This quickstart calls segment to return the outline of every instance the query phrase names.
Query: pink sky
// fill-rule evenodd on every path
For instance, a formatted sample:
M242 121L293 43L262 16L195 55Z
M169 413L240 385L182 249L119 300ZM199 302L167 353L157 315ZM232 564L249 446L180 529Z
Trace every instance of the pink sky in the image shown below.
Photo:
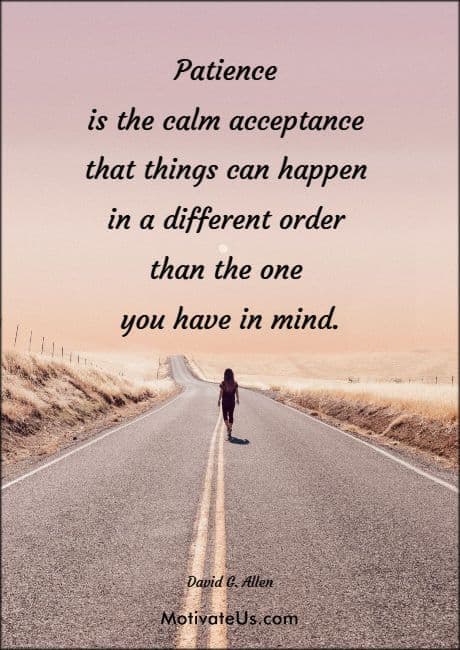
M9 347L17 322L26 329L79 350L116 349L307 351L446 349L455 347L457 324L457 3L427 2L411 3L143 3L129 2L79 3L3 2L3 154L4 158L3 235L4 341ZM85 181L85 163L103 153L109 160L147 160L162 155L196 163L270 162L275 169L285 153L296 162L367 163L369 178L364 182L339 181L322 190L298 183L228 181L222 176L195 189L187 182L150 183L141 177L130 183ZM198 104L204 112L227 117L236 113L269 114L301 113L364 114L366 121L363 131L339 133L293 132L281 141L276 133L164 133L159 127L148 132L87 131L87 121L92 107L113 117L135 105L139 112L156 116L190 113ZM335 232L206 232L194 237L172 232L107 232L106 221L113 207L133 215L172 212L178 204L190 205L211 204L217 212L312 212L321 204L331 211L348 214L343 228ZM236 320L243 306L265 314L303 310L322 313L335 303L339 328L336 332L241 333L238 329L220 333L140 332L122 340L119 327L122 313L174 313L181 302L189 312L230 312ZM239 263L303 263L302 281L153 281L148 277L151 262L168 254L174 261L212 265L222 258L217 246L224 243ZM276 82L193 82L186 79L173 80L177 59L185 56L202 65L223 57L228 64L278 65Z

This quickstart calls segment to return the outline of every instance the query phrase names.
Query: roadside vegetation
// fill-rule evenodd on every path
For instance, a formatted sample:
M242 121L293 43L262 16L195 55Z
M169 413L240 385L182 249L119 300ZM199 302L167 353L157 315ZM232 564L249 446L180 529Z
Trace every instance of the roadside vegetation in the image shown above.
M112 371L94 366L76 366L44 356L10 351L2 353L2 461L8 463L32 457L49 454L77 439L83 438L126 417L131 417L173 394L177 389L173 381L167 376L168 368L166 363L159 369L152 366L151 378L143 371L140 377L133 362L131 372Z
M381 441L394 445L404 445L433 454L447 461L448 465L456 466L458 459L458 416L456 386L412 384L351 384L328 382L327 385L296 388L281 386L272 386L271 391L273 397L277 400L300 409L339 428L355 433L380 437Z

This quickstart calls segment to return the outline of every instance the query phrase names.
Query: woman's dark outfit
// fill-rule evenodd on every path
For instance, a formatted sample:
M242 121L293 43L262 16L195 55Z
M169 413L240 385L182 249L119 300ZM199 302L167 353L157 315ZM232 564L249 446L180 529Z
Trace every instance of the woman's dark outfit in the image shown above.
M223 418L231 424L233 424L233 416L235 405L235 396L238 385L235 381L233 388L229 389L226 386L224 381L219 385L223 392L222 395L222 404Z

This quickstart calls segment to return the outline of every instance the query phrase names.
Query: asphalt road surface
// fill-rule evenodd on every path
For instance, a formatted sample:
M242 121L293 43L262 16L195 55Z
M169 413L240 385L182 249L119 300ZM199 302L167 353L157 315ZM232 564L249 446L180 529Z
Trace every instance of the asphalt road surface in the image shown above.
M241 404L235 412L234 442L227 442L217 406L217 386L192 378L180 357L172 359L174 375L185 391L167 404L55 457L2 487L2 549L3 555L2 648L156 648L189 647L269 648L319 647L356 648L406 647L429 648L457 647L457 491L448 483L367 444L249 390L241 390ZM221 587L186 587L189 574L201 579L224 576ZM202 616L230 617L226 623L182 623L189 612Z

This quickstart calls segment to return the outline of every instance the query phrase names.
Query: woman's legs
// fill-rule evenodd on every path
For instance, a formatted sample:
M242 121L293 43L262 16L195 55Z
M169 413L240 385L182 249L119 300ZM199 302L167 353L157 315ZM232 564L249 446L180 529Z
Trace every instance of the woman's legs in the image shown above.
M233 403L222 403L223 414L223 418L227 428L228 437L230 438L231 436L233 421L233 415L235 404Z
M229 437L231 437L233 422L233 416L235 405L235 403L234 403L228 406L228 421L229 423L227 427Z
M229 421L232 426L233 423L233 417L235 406L234 402L232 405L228 407Z
M227 428L227 433L229 429L229 416L228 407L227 405L223 403L222 405L222 409L224 422Z

